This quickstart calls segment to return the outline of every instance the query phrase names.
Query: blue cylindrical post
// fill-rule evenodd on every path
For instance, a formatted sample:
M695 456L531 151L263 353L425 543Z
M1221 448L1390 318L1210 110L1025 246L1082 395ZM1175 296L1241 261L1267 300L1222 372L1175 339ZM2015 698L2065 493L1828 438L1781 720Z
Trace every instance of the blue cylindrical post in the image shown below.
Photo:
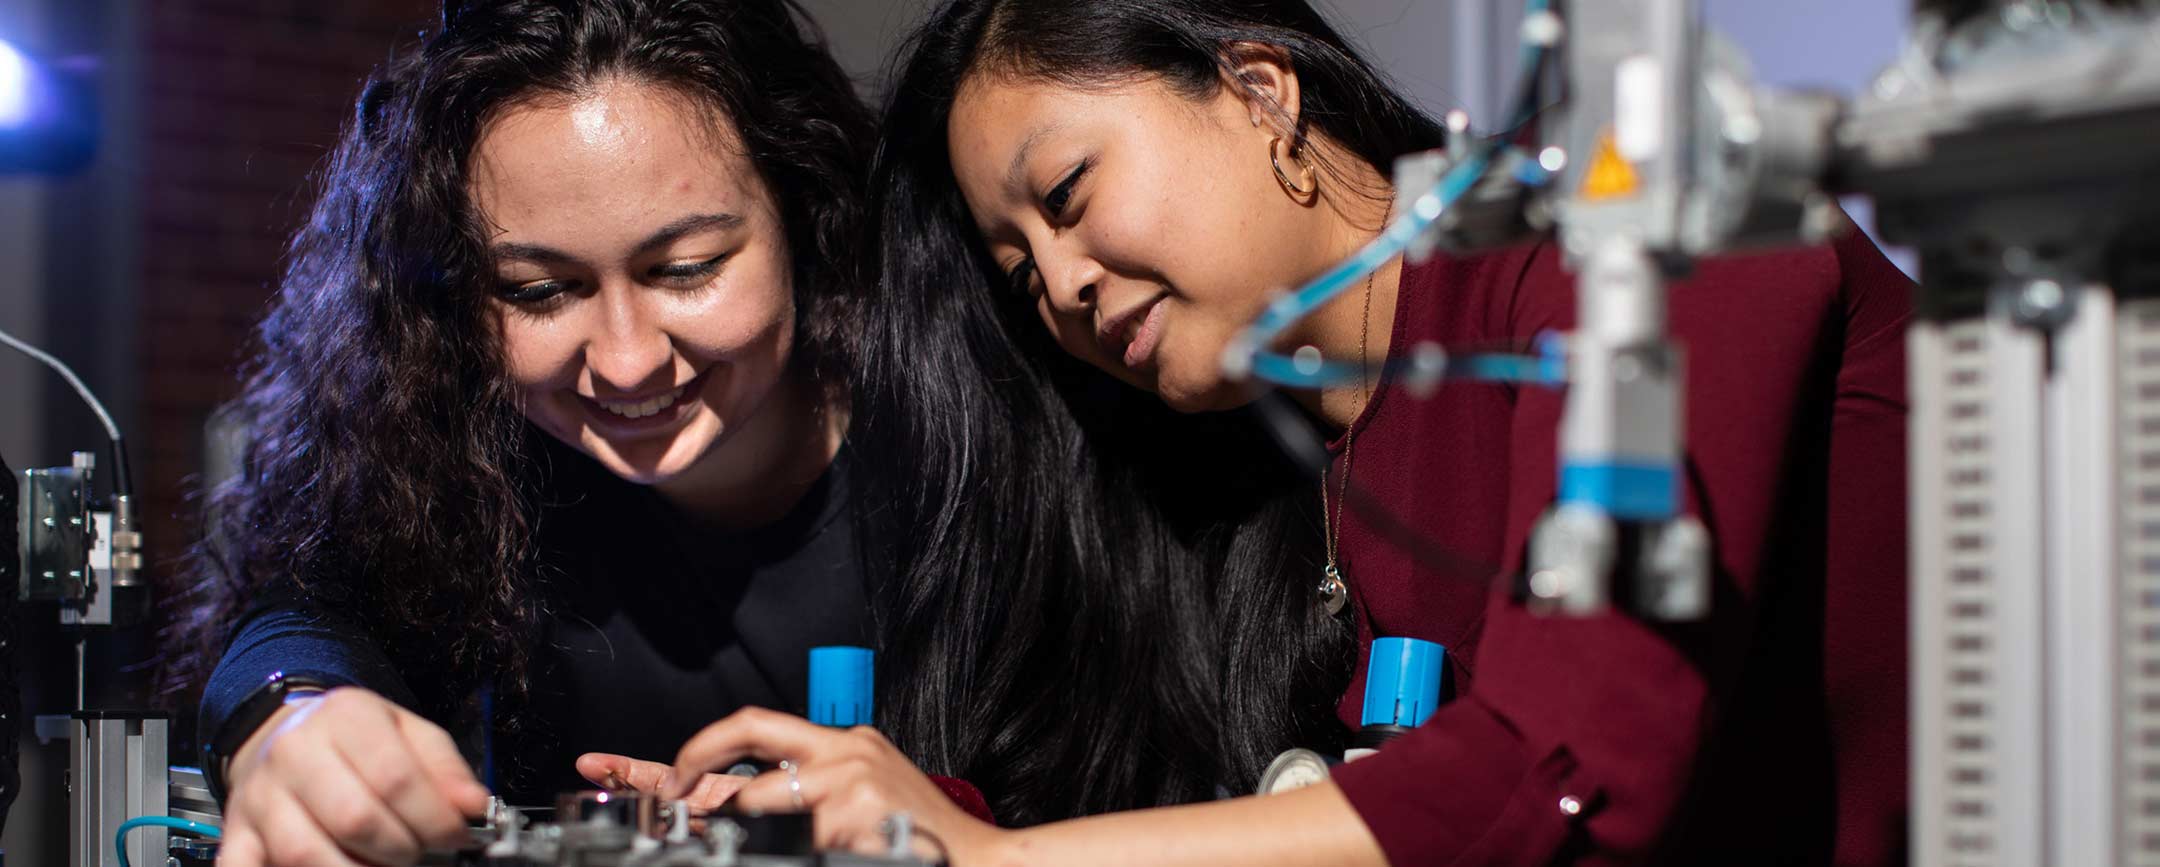
M874 652L867 648L848 646L826 646L811 649L808 697L808 719L820 725L840 727L872 724L874 708Z
M1377 639L1372 643L1359 733L1353 740L1355 748L1346 753L1346 758L1354 759L1370 753L1386 741L1426 722L1444 700L1445 666L1445 648L1437 643L1413 638L1390 637Z

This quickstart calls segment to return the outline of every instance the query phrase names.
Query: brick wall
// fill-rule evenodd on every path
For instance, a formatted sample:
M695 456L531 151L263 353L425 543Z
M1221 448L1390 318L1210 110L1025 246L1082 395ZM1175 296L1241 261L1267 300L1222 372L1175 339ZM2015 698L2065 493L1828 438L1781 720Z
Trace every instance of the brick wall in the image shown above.
M433 22L438 4L432 0L144 0L140 13L142 144L140 206L139 287L142 436L133 448L147 515L186 515L185 493L202 462L202 424L215 407L235 394L239 356L278 276L284 240L307 214L310 173L332 145L365 75ZM166 523L167 530L150 536L154 562L169 564L183 552L193 533L181 523Z

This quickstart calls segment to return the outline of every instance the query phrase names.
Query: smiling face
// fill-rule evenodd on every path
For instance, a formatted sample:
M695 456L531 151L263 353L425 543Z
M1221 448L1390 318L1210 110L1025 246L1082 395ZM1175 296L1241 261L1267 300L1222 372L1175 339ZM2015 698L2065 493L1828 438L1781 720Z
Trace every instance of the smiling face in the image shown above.
M747 426L785 378L795 315L786 235L773 199L726 124L671 90L613 78L573 97L535 99L505 109L485 127L473 153L470 193L485 223L497 280L495 304L508 370L529 420L627 480L657 485L687 474Z
M1330 212L1287 194L1269 167L1269 148L1278 128L1276 116L1254 105L1243 90L1224 86L1197 100L1152 77L1088 88L977 73L961 89L948 124L949 153L956 179L993 258L1009 277L1010 292L1034 294L1040 318L1066 351L1186 412L1227 408L1250 400L1250 390L1222 376L1219 361L1227 342L1255 319L1274 293L1290 288L1342 255L1341 244L1330 234ZM1296 82L1280 67L1269 67L1248 78L1293 112Z

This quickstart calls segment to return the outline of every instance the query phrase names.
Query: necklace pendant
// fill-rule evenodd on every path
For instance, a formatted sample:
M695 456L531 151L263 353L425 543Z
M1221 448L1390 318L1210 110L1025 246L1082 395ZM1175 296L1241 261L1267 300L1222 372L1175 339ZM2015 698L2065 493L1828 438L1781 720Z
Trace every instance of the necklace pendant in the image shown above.
M1339 614L1347 604L1349 591L1337 567L1331 563L1325 566L1323 579L1316 589L1326 614L1331 617Z

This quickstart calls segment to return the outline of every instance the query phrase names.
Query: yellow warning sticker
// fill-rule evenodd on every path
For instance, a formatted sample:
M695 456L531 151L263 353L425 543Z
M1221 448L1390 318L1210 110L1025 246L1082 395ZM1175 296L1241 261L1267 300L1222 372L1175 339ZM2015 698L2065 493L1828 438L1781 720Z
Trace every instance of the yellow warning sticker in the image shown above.
M1640 187L1640 180L1633 166L1619 152L1612 131L1608 129L1600 135L1595 155L1586 172L1578 194L1583 200L1595 202L1628 197L1636 194Z

